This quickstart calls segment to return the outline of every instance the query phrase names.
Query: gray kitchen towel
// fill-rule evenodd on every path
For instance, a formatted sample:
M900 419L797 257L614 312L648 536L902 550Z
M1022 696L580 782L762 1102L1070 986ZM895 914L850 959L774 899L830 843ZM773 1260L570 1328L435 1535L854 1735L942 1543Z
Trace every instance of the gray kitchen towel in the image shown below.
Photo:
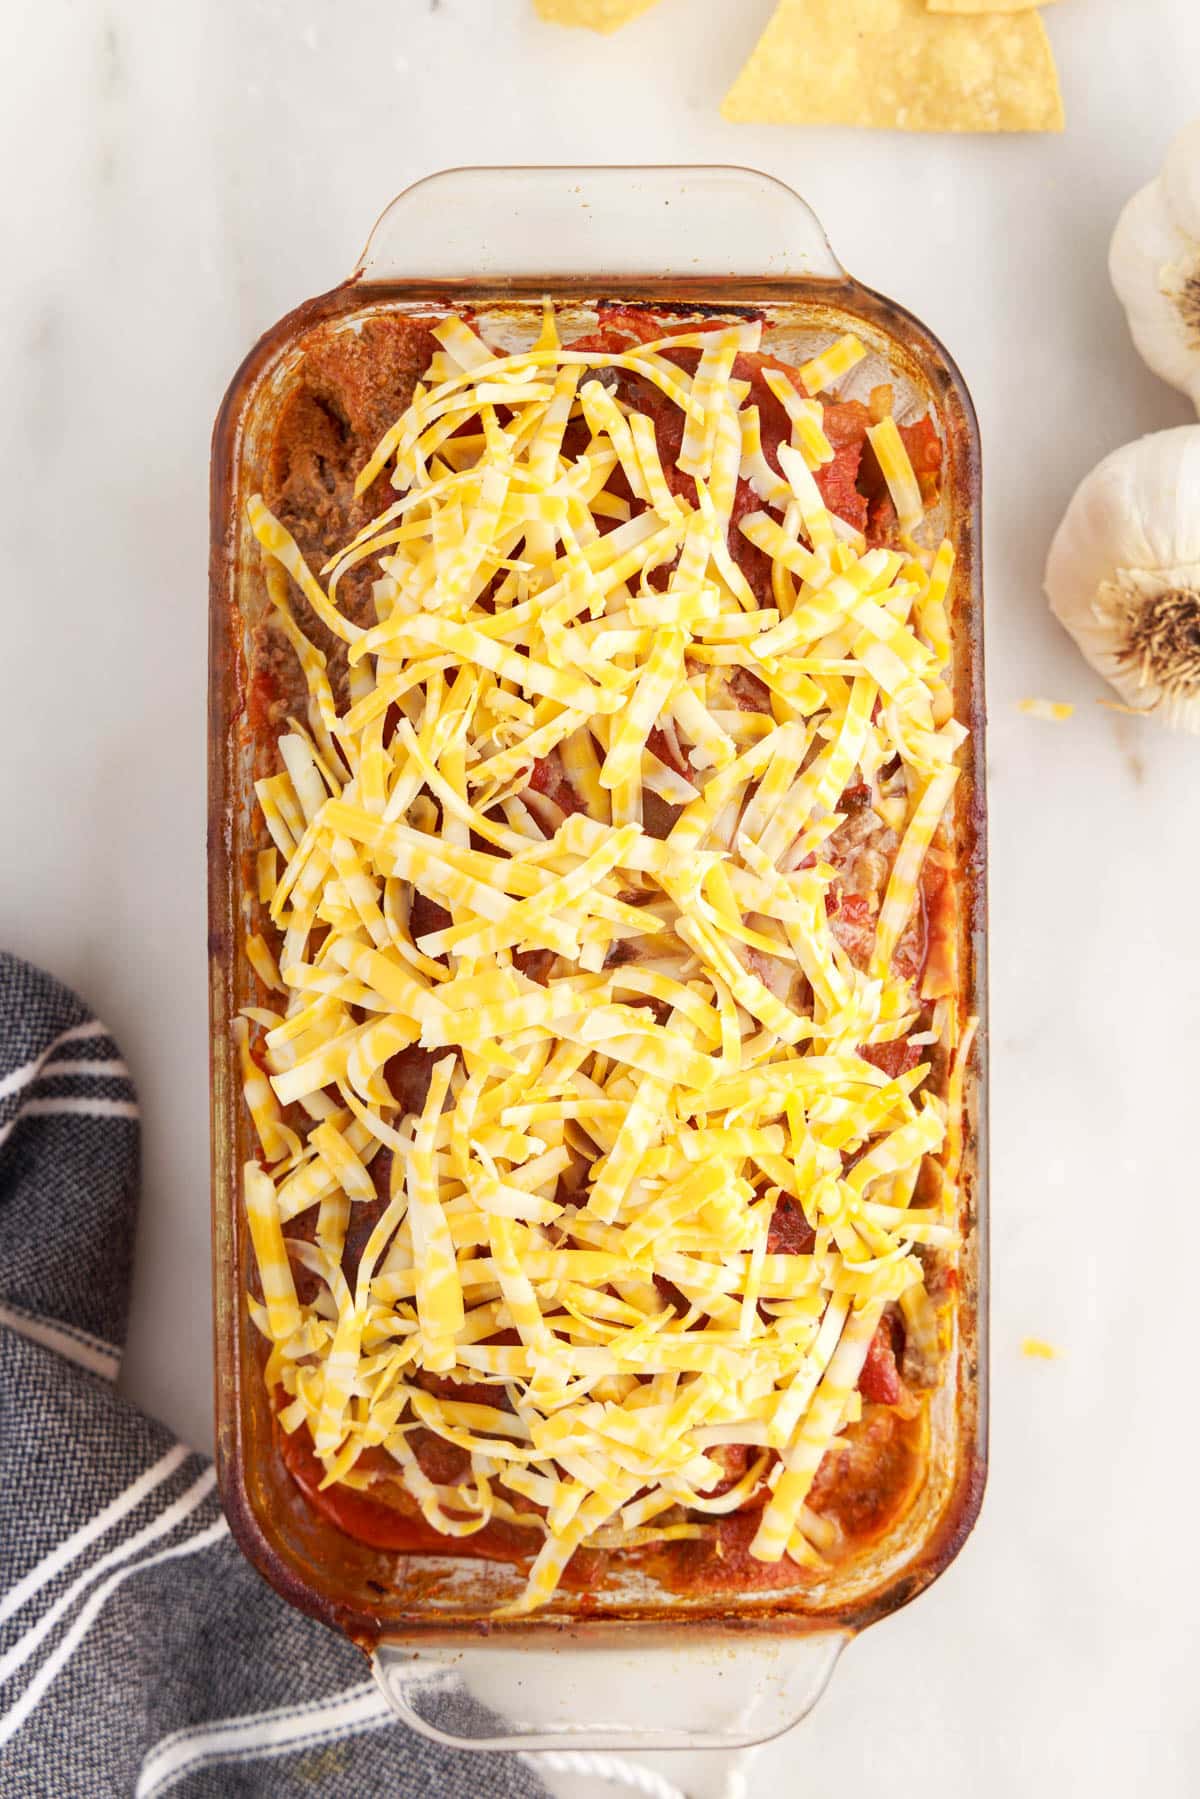
M311 1794L359 1799L507 1799L546 1792L522 1758L455 1753L436 1746L395 1723L361 1656L348 1642L292 1609L259 1578L234 1545L220 1509L213 1468L114 1391L125 1334L137 1192L139 1129L135 1091L115 1042L74 994L28 964L0 952L0 1799L92 1799ZM636 1773L610 1764L609 1778Z

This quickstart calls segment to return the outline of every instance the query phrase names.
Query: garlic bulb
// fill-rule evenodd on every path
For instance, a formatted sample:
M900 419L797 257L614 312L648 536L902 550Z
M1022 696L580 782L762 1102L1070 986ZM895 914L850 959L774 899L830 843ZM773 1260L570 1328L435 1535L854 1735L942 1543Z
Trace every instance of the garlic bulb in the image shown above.
M1110 277L1126 310L1135 345L1149 367L1167 381L1189 395L1200 411L1200 123L1198 119L1174 139L1160 175L1129 202L1119 220L1110 249Z
M1131 706L1182 728L1200 731L1200 426L1187 426L1145 437L1111 454L1083 481L1070 505L1051 547L1044 584L1053 610L1088 658Z

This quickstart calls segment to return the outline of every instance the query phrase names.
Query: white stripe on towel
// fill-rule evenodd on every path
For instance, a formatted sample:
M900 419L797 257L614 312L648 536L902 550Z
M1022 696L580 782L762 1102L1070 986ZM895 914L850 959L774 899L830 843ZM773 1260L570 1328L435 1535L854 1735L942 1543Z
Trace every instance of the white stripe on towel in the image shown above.
M0 1622L13 1615L38 1591L67 1567L92 1543L105 1534L178 1469L190 1453L184 1445L177 1444L97 1513L58 1544L0 1599Z
M50 1320L0 1302L0 1324L91 1372L111 1381L115 1379L120 1367L120 1352L112 1345L79 1329L56 1320Z
M0 1079L0 1101L30 1084L58 1049L68 1043L109 1037L109 1033L102 1023L94 1020L65 1031L52 1041L40 1056L15 1069Z
M128 1561L140 1551L169 1533L194 1512L213 1490L216 1482L215 1471L210 1465L181 1496L137 1532L92 1563L51 1605L0 1660L0 1684L9 1679L27 1662L64 1614L87 1587L109 1569Z
M156 1799L185 1776L203 1767L227 1762L273 1757L301 1750L329 1739L359 1734L395 1722L390 1706L372 1681L308 1704L226 1719L181 1730L161 1740L145 1757L135 1790L135 1799Z
M96 1117L117 1117L135 1119L139 1117L139 1108L135 1102L98 1097L94 1099L76 1098L57 1098L29 1099L24 1102L13 1118L0 1127L0 1147L5 1141L22 1118L33 1116L78 1115Z
M130 1078L128 1067L121 1058L104 1060L70 1059L57 1060L42 1067L38 1076L38 1084L60 1077L92 1075L105 1078Z
M118 1570L111 1574L91 1596L52 1654L43 1663L13 1706L0 1716L0 1748L10 1739L22 1726L80 1644L111 1593L130 1576L181 1556L196 1553L215 1544L228 1534L228 1525L222 1516L210 1526L185 1541Z

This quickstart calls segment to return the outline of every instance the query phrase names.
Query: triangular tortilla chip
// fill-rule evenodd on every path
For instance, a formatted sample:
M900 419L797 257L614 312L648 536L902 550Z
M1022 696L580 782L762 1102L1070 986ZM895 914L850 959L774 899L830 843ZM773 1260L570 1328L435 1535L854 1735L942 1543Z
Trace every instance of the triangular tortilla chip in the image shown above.
M722 105L724 118L745 123L839 124L918 131L1059 131L1065 123L1053 54L1041 20L1036 13L959 17L929 13L923 0L783 0Z
M936 13L971 15L983 13L1010 13L1036 9L1049 4L1053 4L1055 0L926 0L927 10Z
M535 0L536 9L542 20L563 25L586 27L601 33L612 33L656 4L658 0Z

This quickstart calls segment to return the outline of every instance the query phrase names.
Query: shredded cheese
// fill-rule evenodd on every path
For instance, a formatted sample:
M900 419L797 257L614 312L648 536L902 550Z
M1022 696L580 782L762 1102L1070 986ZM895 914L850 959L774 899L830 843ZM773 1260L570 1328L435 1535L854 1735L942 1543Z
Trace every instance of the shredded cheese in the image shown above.
M306 1425L327 1480L363 1485L362 1451L383 1447L434 1529L468 1537L497 1517L529 1530L532 1564L515 1616L548 1603L577 1547L632 1548L713 1534L720 1516L764 1499L752 1555L821 1571L842 1533L809 1504L820 1464L862 1411L856 1387L887 1306L939 1342L918 1249L952 1255L967 1033L947 1000L933 1016L893 961L918 906L927 854L946 828L964 732L945 716L951 548L870 549L826 504L821 474L834 457L818 401L866 352L847 336L789 375L763 367L791 431L772 466L737 358L759 348L758 323L724 324L613 352L562 347L549 306L535 344L507 355L453 316L437 327L434 364L359 476L359 493L390 465L397 499L316 575L260 496L248 506L272 600L310 688L310 730L294 720L279 741L280 769L256 786L269 843L255 863L259 919L245 953L287 1012L250 1008L237 1027L245 1092L262 1154L243 1171L246 1212L263 1295L250 1301L291 1431ZM864 942L846 938L839 804L855 788L898 842ZM925 508L900 436L889 418L870 433L905 534L922 528ZM953 1091L943 1100L925 1088L929 1060L893 1078L862 1051L912 1035L953 1057ZM349 656L345 701L289 612L288 580ZM471 1455L471 1479L451 1488L431 1481L409 1436L418 1424ZM677 472L664 465L656 419L623 397L622 371L681 413ZM345 569L376 558L375 621L352 620L336 596ZM779 1253L770 1234L777 1206L799 1207L813 1234L805 1254ZM381 1207L350 1284L341 1263L357 1207ZM730 540L770 558L770 594L761 606ZM750 1467L721 1495L721 1444L757 1445ZM917 1199L922 1163L943 1158L937 1205ZM419 1102L392 1072L397 1060L432 1072ZM446 1380L488 1384L493 1405L447 1397ZM318 1299L299 1302L292 1262L316 1278ZM768 695L768 713L740 704L737 679ZM676 808L667 832L647 830L652 803ZM448 917L417 926L418 894ZM316 1227L292 1238L284 1227L310 1212ZM688 370L662 351L697 351Z
M900 530L909 534L923 520L924 506L919 485L898 427L890 415L868 429L868 438L874 450L896 509Z
M1018 710L1027 716L1033 717L1045 722L1065 722L1073 716L1075 709L1073 703L1052 701L1048 699L1037 697L1029 697L1018 701Z
M855 335L847 333L837 340L818 356L805 363L799 370L800 379L806 391L812 396L835 388L838 382L867 355L865 347Z

